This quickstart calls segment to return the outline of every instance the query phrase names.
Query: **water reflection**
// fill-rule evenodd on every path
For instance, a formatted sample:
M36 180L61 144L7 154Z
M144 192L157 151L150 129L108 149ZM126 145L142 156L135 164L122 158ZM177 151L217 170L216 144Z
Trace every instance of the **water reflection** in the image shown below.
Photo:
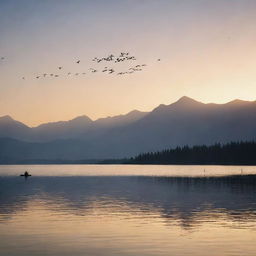
M26 180L19 177L0 177L0 232L0 239L5 242L5 246L0 245L0 250L11 255L29 255L27 249L22 249L20 244L15 250L10 246L12 239L28 243L28 238L36 242L31 248L33 255L41 255L35 246L41 238L49 243L54 240L58 249L53 249L53 244L49 245L49 251L43 251L42 255L65 255L69 252L73 255L169 255L170 251L175 255L197 255L201 255L197 250L185 248L185 242L180 237L184 236L192 242L203 247L202 254L207 252L207 246L217 246L222 253L220 245L216 245L218 236L222 242L233 246L233 251L238 236L243 235L246 240L229 255L250 255L256 248L250 239L255 238L256 196L256 175L213 177L189 177L113 176L104 177L100 176L66 177L35 177ZM226 233L228 237L217 235L219 231ZM155 245L155 250L149 250L150 243ZM245 254L240 251L242 247L247 248ZM198 234L198 237L185 232L191 232ZM242 234L234 233L238 228ZM96 243L93 248L88 243ZM75 246L78 251L72 253ZM171 238L174 243L169 243ZM206 253L211 256L216 254ZM230 248L227 248L227 255ZM77 237L75 241L72 237Z
M215 213L220 211L225 213L227 217L241 221L250 219L254 220L256 212L256 202L255 198L256 186L256 175L215 177L201 178L171 177L147 177L143 176L139 177L69 177L33 177L33 179L25 180L15 177L4 177L0 178L0 211L1 215L10 215L23 210L28 202L34 199L47 202L49 207L53 205L57 211L67 212L78 215L84 215L86 210L94 208L96 203L98 207L107 209L114 206L119 208L120 212L123 207L129 207L129 211L158 212L164 219L176 219L180 220L182 225L190 226L201 217L205 211L207 216L210 212Z

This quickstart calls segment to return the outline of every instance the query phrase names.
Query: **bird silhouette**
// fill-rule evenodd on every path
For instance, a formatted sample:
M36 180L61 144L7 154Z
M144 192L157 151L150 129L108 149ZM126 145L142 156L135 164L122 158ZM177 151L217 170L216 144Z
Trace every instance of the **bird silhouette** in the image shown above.
M93 68L88 69L93 73L97 72L97 70Z
M1 57L1 60L4 60L5 58L6 57Z
M133 71L133 73L137 71L141 71L144 69L140 68L139 69L140 65L138 65L132 68L129 68L129 71L130 69L132 73ZM138 68L138 66L139 66L139 67Z
M135 56L129 56L125 58L127 59L125 60L136 60Z
M157 59L157 61L161 61L161 59Z
M129 52L121 52L120 55L120 57L128 56L129 54Z
M108 61L112 61L114 57L114 56L115 55L111 54L105 59Z
M116 73L114 74L119 75L132 74L139 71L143 71L147 64L138 64L135 62L136 64L132 67L128 68L126 71L122 71L118 72L115 68L115 67L120 64L114 64L114 68L110 68L106 66L102 69L89 68L90 73L95 73L99 71L109 74ZM131 56L129 52L122 52L118 55L110 54L100 58L99 57L95 57L91 60L97 63L103 62L109 62L113 61L115 63L119 63L132 60L132 61L136 61L137 60L135 56ZM62 75L52 73L46 74L48 73L43 73L35 77L36 79L50 77L59 77ZM76 76L88 74L88 72L78 73L73 73L69 72L65 74L69 76L71 75L71 74ZM78 59L74 61L76 64L80 64L81 60ZM57 70L61 70L65 67L61 66L57 66ZM4 60L5 58L4 56L0 56L0 60ZM160 58L156 60L158 61L158 62L162 60ZM24 80L25 80L25 75L24 77L20 77ZM105 66L109 64L105 63Z
M122 62L126 60L126 58L120 57L116 58L116 62L115 60L116 64L118 62Z

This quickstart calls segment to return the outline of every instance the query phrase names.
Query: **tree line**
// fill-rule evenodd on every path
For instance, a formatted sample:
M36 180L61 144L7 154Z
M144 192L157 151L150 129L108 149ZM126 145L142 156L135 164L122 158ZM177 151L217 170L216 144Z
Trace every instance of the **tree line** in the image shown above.
M189 147L190 146L177 147L173 149L168 149L160 151L140 154L128 160L128 163L135 164L210 164L233 165L256 165L256 141L246 141L244 142L232 142L225 144L216 143L216 144L208 146L206 145L201 145Z

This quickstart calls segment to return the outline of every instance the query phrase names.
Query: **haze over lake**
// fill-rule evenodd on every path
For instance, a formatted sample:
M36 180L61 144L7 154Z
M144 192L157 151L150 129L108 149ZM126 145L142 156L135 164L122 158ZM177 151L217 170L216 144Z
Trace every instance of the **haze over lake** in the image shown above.
M256 0L42 0L0 0L0 256L256 256L256 75L256 52L255 48Z
M2 255L14 256L19 255L100 255L198 255L247 255L255 255L256 224L255 220L256 210L255 196L256 190L256 168L249 166L179 166L81 165L7 166L1 165L0 171L0 250ZM17 175L29 169L33 176L26 179Z

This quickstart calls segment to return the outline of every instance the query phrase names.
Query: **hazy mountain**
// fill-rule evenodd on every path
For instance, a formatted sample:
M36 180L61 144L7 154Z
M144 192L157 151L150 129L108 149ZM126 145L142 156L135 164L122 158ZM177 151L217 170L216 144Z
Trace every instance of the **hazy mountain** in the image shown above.
M80 137L84 138L88 138L87 137L91 139L97 138L104 135L109 132L113 129L120 128L136 122L144 117L149 113L147 112L142 112L137 110L133 110L125 115L120 115L112 117L102 118L95 120L89 130L83 134L85 135Z
M134 122L142 118L148 114L148 112L143 112L136 110L134 110L125 115L120 115L112 117L103 118L97 119L94 123L95 126L104 127L114 127L126 125L130 123Z
M0 117L0 137L8 137L24 141L33 142L47 142L55 140L64 139L69 139L78 138L86 136L95 136L103 133L107 130L114 127L120 127L131 123L136 121L145 116L148 112L142 112L135 110L125 115L120 115L111 117L103 118L93 121L88 117L84 115L80 116L68 121L64 121L54 122L42 124L36 127L29 127L20 122L13 119L9 116Z
M28 139L28 138L30 135L30 128L22 123L11 118L10 116L6 115L7 116L0 117L0 137L9 137L19 139Z
M84 115L85 116L80 116L68 121L62 121L43 124L40 125L31 129L31 135L32 135L30 139L32 141L38 141L42 142L55 140L58 139L64 139L77 137L81 135L87 131L91 126L93 122L90 118Z
M256 140L256 102L235 100L225 104L206 104L199 102L187 97L183 97L175 103L168 105L160 105L149 113L144 113L136 111L131 112L126 115L103 119L99 119L94 122L87 118L83 118L79 121L79 125L69 124L58 123L43 125L36 128L25 128L31 130L42 129L42 127L48 131L55 130L51 134L52 138L59 139L60 134L65 137L65 133L69 134L68 140L57 140L45 143L29 143L9 140L5 139L0 141L0 158L11 157L46 158L81 159L126 157L135 155L142 152L154 151L179 145L212 144L216 142L226 143L225 142L244 140ZM63 127L64 124L72 130L77 132L71 133L69 129ZM13 132L12 135L7 137L17 138Z
M256 102L249 102L236 100L226 104L203 104L187 97L183 97L179 100L171 105L161 105L146 116L136 122L121 129L114 129L103 138L98 139L98 143L110 145L116 154L130 155L143 152L159 150L180 145L211 144L217 142L226 142L240 140L250 140L256 138Z

